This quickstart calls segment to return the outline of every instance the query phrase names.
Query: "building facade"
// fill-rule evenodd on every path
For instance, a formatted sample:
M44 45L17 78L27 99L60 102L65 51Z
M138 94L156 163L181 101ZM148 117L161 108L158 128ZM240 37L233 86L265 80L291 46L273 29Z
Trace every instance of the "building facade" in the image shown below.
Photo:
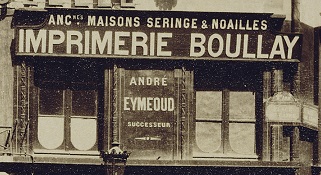
M319 49L320 37L319 28L300 21L300 4L299 0L276 2L264 1L232 4L242 10L210 10L209 3L200 10L191 10L190 4L184 4L180 1L147 1L140 0L97 1L21 1L3 2L1 10L1 78L1 143L0 170L7 173L20 174L105 174L110 166L105 165L103 153L108 153L114 143L119 143L120 148L131 153L126 163L124 174L281 174L292 175L320 174L319 99ZM217 7L223 7L222 2L218 0ZM259 9L245 11L252 6ZM151 3L156 10L149 8Z

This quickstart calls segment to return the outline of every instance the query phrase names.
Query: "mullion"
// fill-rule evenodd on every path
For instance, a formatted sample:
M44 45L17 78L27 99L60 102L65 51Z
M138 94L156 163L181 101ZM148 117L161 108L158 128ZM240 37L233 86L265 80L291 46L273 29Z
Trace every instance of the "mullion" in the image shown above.
M71 111L72 95L72 91L70 89L66 89L68 90L65 90L65 94L64 98L65 104L65 112L64 110L65 118L65 149L66 151L70 150L71 146L71 130L70 126L71 120Z
M226 153L228 151L229 145L229 121L228 123L229 117L229 94L230 96L229 91L228 89L223 89L222 94L222 120L221 133L223 149L223 153Z

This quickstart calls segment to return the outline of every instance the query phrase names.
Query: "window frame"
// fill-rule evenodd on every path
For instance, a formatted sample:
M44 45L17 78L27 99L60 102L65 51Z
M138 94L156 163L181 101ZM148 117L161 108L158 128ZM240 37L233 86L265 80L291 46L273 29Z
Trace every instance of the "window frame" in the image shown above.
M103 101L104 95L104 69L96 62L89 60L79 60L75 59L67 60L57 60L53 59L51 60L42 60L36 61L32 64L30 80L30 92L31 96L30 103L30 151L36 154L49 154L66 155L64 154L73 155L82 155L95 156L99 155L99 150L102 149L102 140L99 138L105 136L103 129L104 129L99 123L107 120L104 116L104 109L103 105L105 105ZM62 142L61 146L55 149L47 149L40 144L38 140L38 129L39 97L39 88L46 89L52 89L69 91L70 95L72 90L86 90L95 91L95 119L96 137L94 146L87 150L83 150L77 149L71 145L70 139L68 144L72 146L73 149L60 149L67 144ZM70 137L70 128L63 132ZM66 118L64 113L64 120L71 120L70 116ZM69 122L64 122L64 128L68 125ZM69 109L71 115L71 106ZM71 95L69 99L71 103Z
M193 157L196 158L202 157L217 158L242 158L257 159L258 157L257 148L256 148L258 140L256 139L258 134L256 130L257 126L257 116L256 112L257 108L257 92L246 90L233 90L226 88L221 89L223 90L198 90L201 91L212 91L221 92L222 94L221 119L215 118L210 119L206 118L197 118L196 114L195 120L196 124L199 123L216 123L221 124L221 142L218 150L212 150L214 152L206 153L200 149L196 143L195 144L197 148L194 150ZM254 154L244 154L238 153L232 149L230 142L230 123L235 123L254 124ZM230 119L230 92L250 92L255 93L254 97L254 101L255 105L254 108L255 114L254 119ZM198 91L196 88L195 93ZM195 112L198 110L196 108ZM196 99L196 94L195 97ZM196 142L196 138L195 141Z
M90 89L90 90L95 92L94 97L95 95L95 115L93 116L85 116L73 115L72 112L72 94L73 90L69 88L65 89L59 89L63 93L62 97L63 103L62 101L63 107L63 113L60 115L54 115L40 114L40 94L41 88L37 88L37 106L38 110L36 120L37 126L35 132L36 137L37 139L33 141L39 142L36 145L35 152L51 152L55 151L66 152L79 152L77 153L85 152L83 153L97 152L98 150L98 95L98 90L96 89ZM63 142L58 148L54 149L47 149L41 145L37 135L39 131L38 124L38 117L54 117L63 118L64 122L64 129L63 134L64 132ZM84 118L95 119L96 121L96 139L95 143L92 148L88 150L82 151L84 150L77 150L77 148L72 144L71 137L71 122L72 118ZM85 89L81 89L80 91L87 90ZM79 89L76 90L79 91Z

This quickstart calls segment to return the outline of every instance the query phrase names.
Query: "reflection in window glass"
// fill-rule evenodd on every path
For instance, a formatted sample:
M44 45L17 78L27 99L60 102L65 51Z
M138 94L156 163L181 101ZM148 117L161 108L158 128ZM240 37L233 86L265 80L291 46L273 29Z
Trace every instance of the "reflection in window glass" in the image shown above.
M230 136L229 134L230 144L231 146L234 151L240 154L255 154L255 126L254 124L238 123L230 123L229 126Z
M39 113L43 115L63 115L63 92L62 90L44 89L40 89L39 96Z
M230 106L229 104L230 112L229 110L231 120L236 119L255 119L255 94L252 92L232 92L231 90L230 95Z
M219 148L221 144L221 124L219 123L211 123L199 122L197 123L196 124L196 141L197 145L202 151L207 152L214 152L219 149Z
M95 116L96 114L96 95L95 91L73 91L72 94L72 115L75 116Z
M196 94L196 118L216 119L221 119L222 101L222 92L216 91L197 91Z

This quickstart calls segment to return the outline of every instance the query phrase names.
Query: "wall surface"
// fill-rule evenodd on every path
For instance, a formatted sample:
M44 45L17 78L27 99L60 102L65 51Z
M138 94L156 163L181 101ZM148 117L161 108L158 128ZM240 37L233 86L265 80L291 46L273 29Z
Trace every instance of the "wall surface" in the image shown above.
M13 106L13 73L13 69L10 49L11 45L11 42L13 38L13 29L11 29L11 19L13 18L8 17L4 19L4 20L0 22L0 39L1 37L0 44L1 48L0 49L0 126L12 126Z

